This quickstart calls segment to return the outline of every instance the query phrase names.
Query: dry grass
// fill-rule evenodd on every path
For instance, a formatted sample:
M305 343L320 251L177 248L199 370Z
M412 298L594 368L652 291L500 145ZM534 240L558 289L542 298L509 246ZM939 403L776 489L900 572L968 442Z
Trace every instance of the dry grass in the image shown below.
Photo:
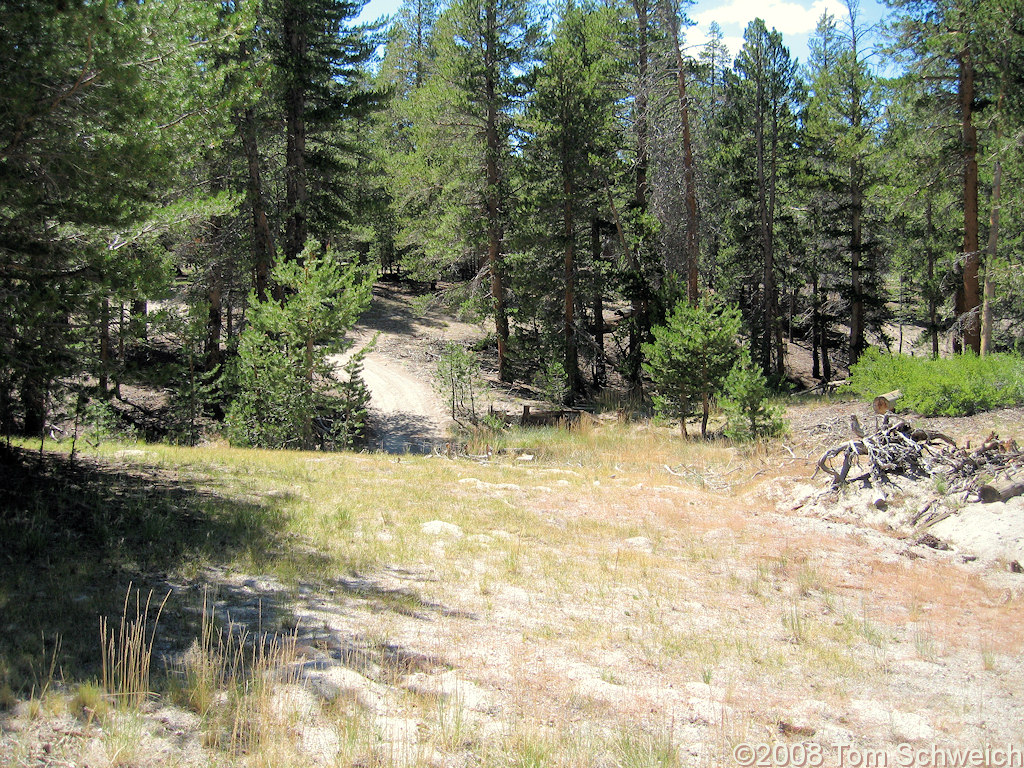
M668 766L728 764L736 742L853 736L877 747L927 732L942 740L1014 735L1021 710L1007 691L1021 682L1022 596L950 561L901 559L894 554L904 543L829 532L778 512L765 489L795 467L791 455L776 445L740 451L723 444L680 441L671 431L645 425L601 424L575 430L514 432L491 440L491 461L408 456L259 452L220 446L196 449L141 445L134 454L105 444L98 463L125 463L196 487L209 517L229 516L230 538L230 546L182 548L163 578L178 587L160 624L181 650L165 655L167 672L132 691L154 689L159 698L131 709L121 703L101 715L90 688L68 689L69 715L86 724L109 723L99 735L108 763L282 765ZM126 744L167 743L151 712L169 703L190 714L186 743L144 759ZM192 614L202 617L190 645L182 600L208 587L216 594ZM325 669L342 669L344 684L328 696L311 681ZM230 626L228 616L258 602L260 626ZM141 648L153 652L153 632L143 629Z

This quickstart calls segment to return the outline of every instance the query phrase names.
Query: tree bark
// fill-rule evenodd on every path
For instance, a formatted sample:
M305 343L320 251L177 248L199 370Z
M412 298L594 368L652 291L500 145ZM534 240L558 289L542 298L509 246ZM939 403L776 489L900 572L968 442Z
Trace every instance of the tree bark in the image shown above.
M647 213L649 194L648 172L649 162L648 84L650 59L648 35L649 17L648 0L632 0L637 19L637 64L638 86L634 101L636 140L635 185L633 207L641 219ZM643 268L642 251L647 238L641 233L632 249L627 251L633 284L630 289L631 312L627 358L627 378L633 395L642 397L642 358L641 345L646 340L649 329L648 306Z
M850 364L855 364L866 348L865 331L865 312L863 248L864 168L859 156L855 153L851 159L849 173L850 209L849 208L851 280ZM850 24L852 65L848 70L850 78L850 127L855 133L862 128L863 114L858 74L857 3L847 3Z
M964 347L970 349L976 354L980 353L981 340L978 312L980 306L979 283L980 253L979 249L977 135L976 127L973 123L973 104L975 97L975 72L971 51L965 48L959 54L959 92L962 128L964 225L963 250L964 257L963 278L963 299L962 312Z
M997 157L995 165L991 197L992 205L990 216L989 239L987 251L984 280L981 322L980 355L990 354L992 350L993 303L995 298L995 284L994 271L997 252L1000 217L1002 169L1001 162Z
M575 330L575 284L576 280L574 215L573 204L574 189L570 174L571 170L568 166L568 160L563 147L563 219L565 244L564 267L565 288L564 293L564 365L570 401L579 395L582 389L580 379L578 360L578 348Z
M148 311L146 299L134 299L131 304L129 327L131 338L145 340L148 336L148 322L147 315Z
M1002 64L1003 73L997 105L996 128L995 134L996 144L996 153L991 196L991 206L989 228L989 237L986 256L981 323L980 355L988 355L992 350L993 305L995 297L995 281L994 272L997 253L1001 206L1002 163L999 154L1003 133L1001 116L1006 92L1006 72L1007 64L1004 53Z
M101 301L99 324L99 357L98 388L100 397L106 399L109 395L109 374L111 358L110 349L110 315L108 298L104 297Z
M45 426L46 412L46 393L39 380L40 377L33 375L26 375L22 383L20 391L23 413L23 434L27 436L37 436L41 435Z
M222 362L221 340L223 324L223 307L222 303L223 291L223 281L221 271L218 265L214 264L211 268L207 290L208 306L207 335L204 347L205 356L205 369L211 372Z
M284 94L286 131L285 181L286 191L286 217L284 255L286 259L297 259L304 248L308 233L307 212L308 193L305 162L306 140L305 110L306 104L305 84L299 80L307 54L308 38L300 2L286 2L283 23L284 40L288 58L292 67Z
M894 410L895 404L902 396L901 390L897 389L878 396L873 399L872 404L874 412L879 415L887 413Z
M931 338L932 358L937 359L939 355L939 344L937 310L938 304L934 282L936 257L933 246L934 229L932 199L929 195L926 201L926 254L927 264L929 329Z
M513 377L507 353L509 327L505 304L505 288L503 278L503 258L502 254L503 234L499 197L500 170L499 163L501 144L498 126L499 113L497 98L497 43L498 35L495 4L496 0L488 0L486 7L486 25L484 46L486 118L485 131L486 174L487 188L485 194L488 242L488 260L491 276L491 292L497 340L499 377L502 382L511 382Z
M688 301L695 304L699 299L699 224L696 185L695 164L692 145L690 121L690 107L688 95L685 64L680 46L678 16L670 0L665 0L664 13L668 24L674 51L677 70L677 90L682 130L683 148L683 170L686 217L686 252Z
M269 284L269 277L275 256L275 248L273 235L266 213L266 205L263 193L256 121L254 108L250 107L244 111L238 119L236 125L240 136L247 165L247 196L251 211L254 258L255 291L260 301L266 301Z
M819 294L817 269L811 277L811 289L812 293L811 300L812 315L811 322L812 366L812 378L816 379L820 379L819 348L819 341L821 333L820 327L821 323L820 303Z
M604 351L603 290L603 283L600 262L603 251L601 228L599 220L595 217L591 222L591 259L593 267L593 308L595 351L594 374L593 382L595 389L600 389L605 385L606 375Z
M761 319L760 352L762 370L766 376L772 375L772 332L776 315L773 236L774 180L774 141L768 146L769 139L765 136L766 106L765 78L762 66L757 78L754 121L755 153L758 194L758 212L762 261L762 307L763 315ZM772 166L771 176L766 166L769 162ZM772 160L765 158L768 153L772 154Z
M862 223L863 191L859 182L859 165L855 160L851 165L850 191L851 195L850 220L851 299L850 346L850 365L854 364L865 350L865 314L862 263Z

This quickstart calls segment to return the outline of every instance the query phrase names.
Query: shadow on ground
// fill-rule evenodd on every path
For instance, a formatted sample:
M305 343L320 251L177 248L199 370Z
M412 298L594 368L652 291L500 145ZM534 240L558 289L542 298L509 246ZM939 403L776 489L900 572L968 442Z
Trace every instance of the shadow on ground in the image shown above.
M231 499L201 488L157 467L118 467L81 456L71 463L66 456L15 451L0 460L0 542L0 682L19 692L41 687L51 668L68 680L97 678L100 658L99 616L107 616L117 624L130 583L145 596L151 589L157 604L191 563L230 560L243 551L271 552L280 547L282 520L278 506L287 500L279 497L255 503Z
M428 329L444 329L445 322L427 314L414 317L405 306L410 296L416 294L404 286L377 282L373 288L373 296L375 300L368 311L359 319L358 327L371 331L406 336L410 336Z
M337 566L315 550L292 543L285 529L288 495L273 494L250 501L229 497L159 467L138 465L124 467L89 458L69 462L66 456L15 451L0 456L0 684L22 698L57 680L68 684L99 679L101 670L100 616L116 628L128 594L152 595L153 610L169 594L156 634L155 655L166 662L174 659L201 634L204 601L213 593L217 625L238 625L253 638L264 632L287 634L301 627L300 641L326 650L340 663L412 666L434 664L398 648L379 647L352 631L327 631L295 616L310 607L318 612L384 610L428 620L444 613L446 608L421 600L414 590L381 588L371 579L359 576L335 578ZM239 562L272 565L280 557L294 572L311 574L322 587L299 581L285 585L271 579L259 580L272 588L254 587L235 577L229 582L218 577Z
M375 409L371 409L369 421L369 432L367 444L368 449L394 454L415 453L429 453L437 446L443 446L445 442L444 438L438 434L436 424L428 417L407 413L385 413Z

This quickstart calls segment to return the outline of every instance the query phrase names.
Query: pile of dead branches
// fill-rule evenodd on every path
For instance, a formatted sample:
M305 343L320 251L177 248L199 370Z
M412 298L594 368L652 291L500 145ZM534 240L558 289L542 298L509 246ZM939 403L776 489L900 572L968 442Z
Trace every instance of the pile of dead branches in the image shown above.
M1014 440L1002 440L994 432L973 450L969 442L962 449L948 436L938 431L916 428L902 420L892 420L886 415L871 434L867 434L855 417L850 418L851 439L838 444L825 451L818 460L817 469L831 476L833 489L848 483L862 482L876 486L892 485L894 476L916 479L939 476L944 476L947 494L964 493L984 502L1003 501L1014 496L1024 494L1024 454Z
M1003 440L994 431L973 450L969 440L964 448L957 449L941 456L951 493L962 491L976 494L982 502L1005 501L1009 498L1024 493L1024 483L1019 482L1024 476L1024 454L1013 439Z
M832 484L834 488L850 482L869 481L875 484L892 484L891 475L896 474L913 478L925 477L932 473L936 458L941 454L936 446L956 446L954 441L943 433L915 428L900 419L893 422L886 415L873 434L867 435L855 417L851 417L851 432L855 438L827 449L817 462L817 468L834 478ZM853 477L849 476L854 467L862 468L865 461L867 465L867 470ZM837 470L833 463L842 457L841 467Z

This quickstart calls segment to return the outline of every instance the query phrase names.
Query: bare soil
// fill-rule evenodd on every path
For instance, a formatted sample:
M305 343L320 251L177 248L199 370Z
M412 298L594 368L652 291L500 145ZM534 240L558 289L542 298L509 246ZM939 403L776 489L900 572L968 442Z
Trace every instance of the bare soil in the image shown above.
M891 766L897 749L1024 747L1024 577L1011 566L1024 536L1024 504L989 505L985 523L955 501L936 538L950 547L938 549L905 521L938 489L908 485L892 492L883 510L856 489L834 495L813 467L823 449L848 438L851 413L870 426L874 417L867 403L826 400L795 401L787 410L792 430L783 450L733 451L728 469L691 480L686 467L651 466L644 474L506 457L477 463L434 458L447 495L459 501L480 528L469 533L453 519L428 520L418 530L431 543L422 562L294 581L211 566L181 590L215 589L217 614L224 625L292 628L298 640L295 683L281 693L299 765L478 765L734 765L737 744L818 745L834 766L844 750L887 750ZM432 366L444 340L478 340L485 330L432 311L415 316L405 288L383 285L353 335L361 344L380 334L366 365L376 437L390 453L444 439L448 419L432 383ZM64 714L34 715L25 701L0 718L0 765L206 765L211 759L199 718L173 706L149 707L137 739L142 752L125 764L102 745L113 726ZM995 432L1023 439L1024 408L959 419L919 420L961 441ZM346 455L308 458L310 472L330 472L333 462L363 462L379 483L403 483L404 459ZM627 761L619 747L586 752L586 744L614 744L617 732L673 748L676 762ZM343 734L323 711L358 710L372 725L373 736L352 759ZM380 509L377 542L398 547L402 510ZM503 508L523 511L523 528L488 521ZM538 756L528 750L530 738L549 747ZM495 391L498 402L514 403L514 393Z

